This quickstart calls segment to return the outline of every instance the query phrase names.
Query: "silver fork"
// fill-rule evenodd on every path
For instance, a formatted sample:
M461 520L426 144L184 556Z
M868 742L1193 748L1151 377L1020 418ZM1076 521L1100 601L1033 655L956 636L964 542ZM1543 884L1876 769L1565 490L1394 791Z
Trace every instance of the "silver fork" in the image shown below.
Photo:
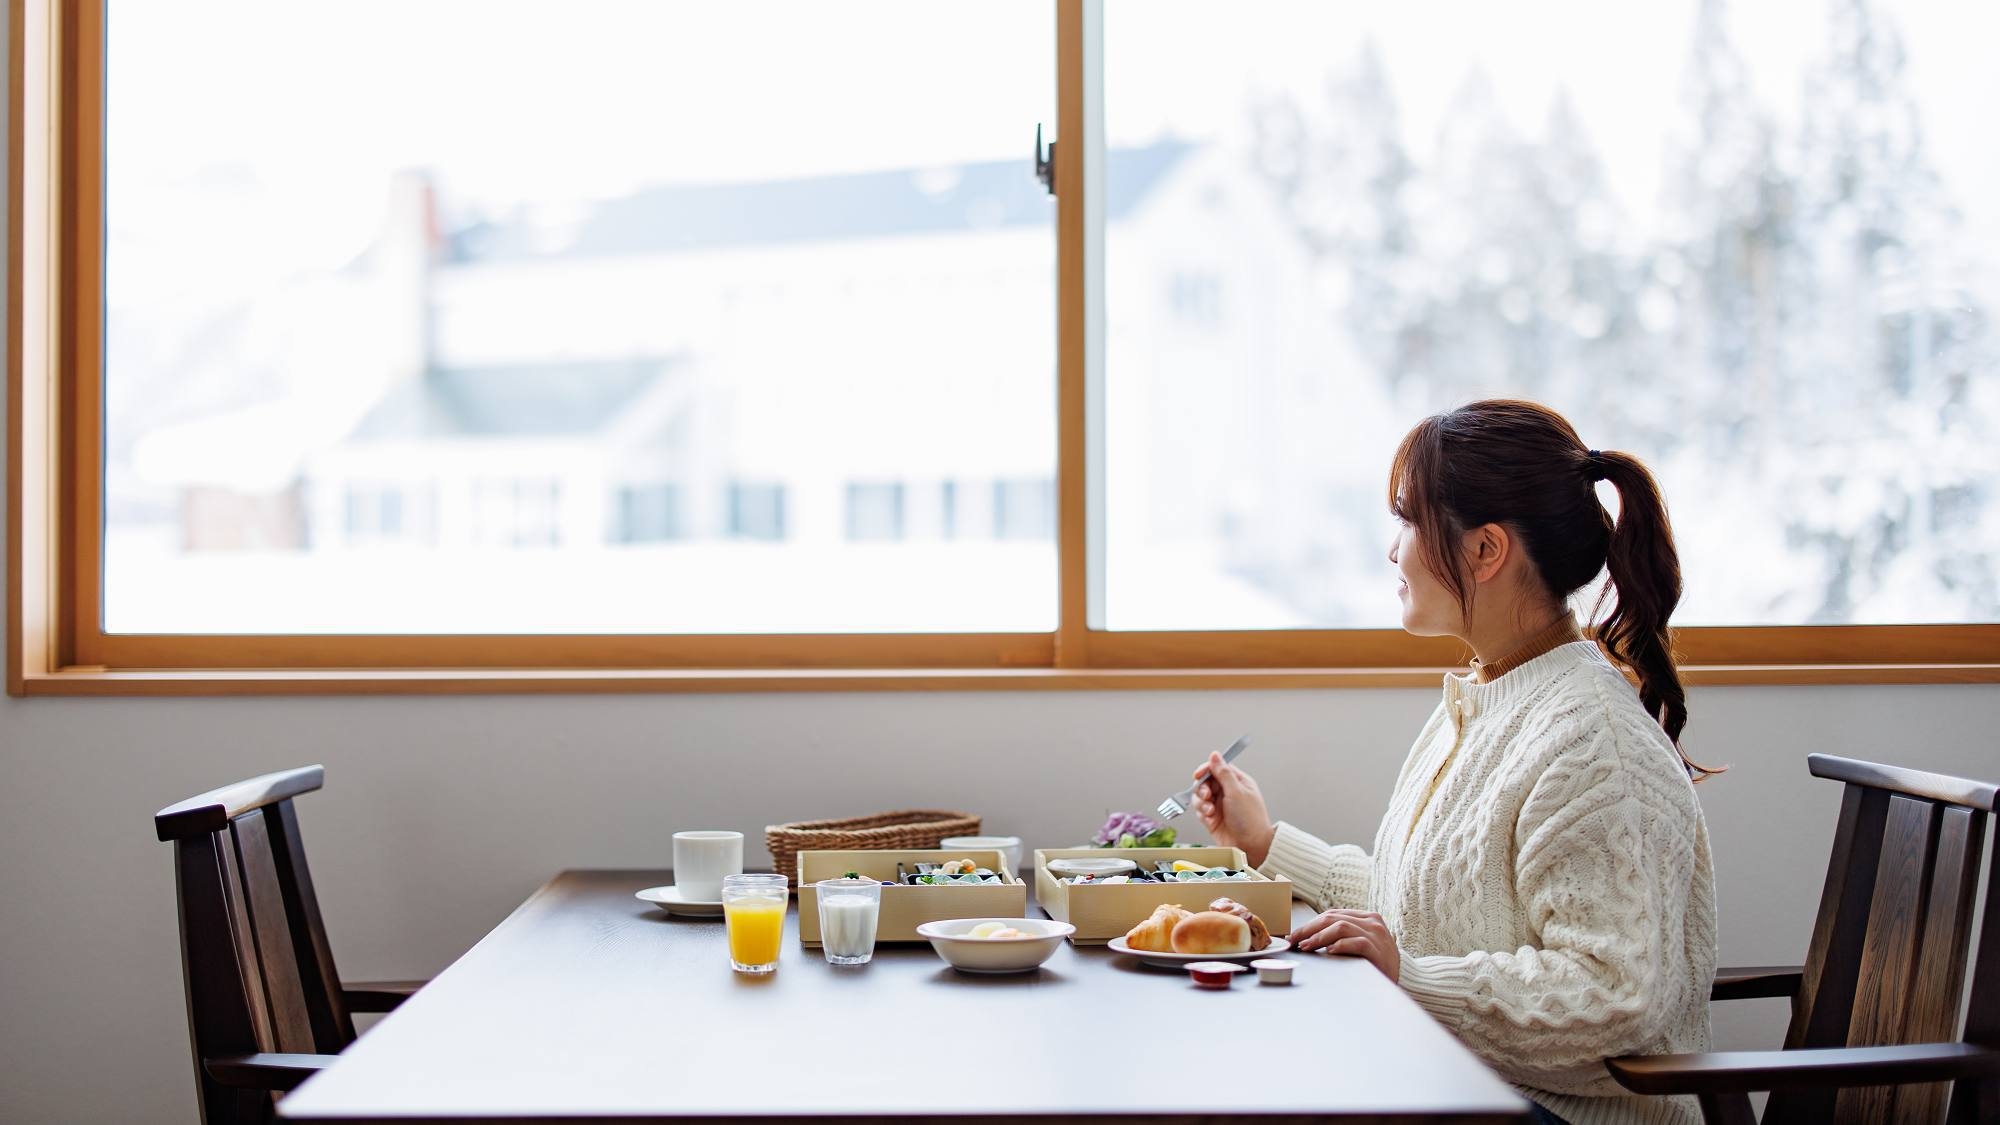
M1192 800L1195 785L1191 784L1188 788L1161 801L1156 810L1161 820L1170 820L1186 812L1188 803ZM1224 763L1233 762L1249 744L1247 736L1237 739L1222 755Z

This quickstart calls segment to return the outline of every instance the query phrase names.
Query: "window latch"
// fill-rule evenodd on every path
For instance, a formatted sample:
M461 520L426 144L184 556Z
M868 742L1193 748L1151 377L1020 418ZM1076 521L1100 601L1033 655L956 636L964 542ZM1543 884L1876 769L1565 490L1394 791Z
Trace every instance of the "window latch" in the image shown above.
M1048 194L1052 196L1056 194L1055 180L1056 141L1050 140L1044 145L1042 134L1042 126L1038 123L1035 131L1034 156L1034 167L1036 176L1044 184Z

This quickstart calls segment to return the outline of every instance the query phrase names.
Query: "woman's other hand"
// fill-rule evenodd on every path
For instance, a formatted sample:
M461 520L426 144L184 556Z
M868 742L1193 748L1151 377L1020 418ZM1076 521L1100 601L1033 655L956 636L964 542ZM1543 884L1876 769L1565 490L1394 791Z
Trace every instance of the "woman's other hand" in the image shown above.
M1252 867L1261 866L1267 857L1275 834L1275 828L1257 784L1246 772L1223 760L1220 753L1211 753L1208 761L1194 771L1196 782L1191 808L1218 844L1241 849Z
M1393 981L1400 980L1400 953L1396 940L1378 913L1347 910L1328 910L1295 927L1288 939L1299 952L1321 951L1332 954L1365 958Z

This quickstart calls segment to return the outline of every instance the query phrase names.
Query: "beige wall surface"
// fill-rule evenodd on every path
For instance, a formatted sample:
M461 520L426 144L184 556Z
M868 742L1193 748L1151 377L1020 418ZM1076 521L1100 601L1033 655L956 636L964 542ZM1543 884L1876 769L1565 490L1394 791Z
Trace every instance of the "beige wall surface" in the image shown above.
M1109 809L1149 809L1209 750L1247 732L1256 744L1243 764L1261 779L1278 813L1334 840L1368 842L1408 742L1437 699L1433 691L1049 694L0 700L0 1123L195 1121L168 846L154 840L149 816L162 805L232 779L297 764L325 763L328 787L301 802L302 820L340 968L350 978L428 976L442 969L555 870L578 866L665 866L676 827L739 827L758 839L765 823L922 805L978 811L991 829L1051 847L1083 840ZM1698 759L1735 767L1700 790L1715 849L1725 963L1785 963L1801 956L1824 869L1839 787L1806 778L1803 757L1816 749L1996 779L2000 767L2000 684L1968 687L1705 688L1693 692L1687 744ZM1758 1000L1717 1009L1719 1045L1776 1045L1785 1005Z
M220 782L287 765L325 763L327 789L301 801L301 816L339 965L351 977L421 977L440 971L551 873L564 867L667 865L673 828L730 827L757 835L770 822L931 804L980 812L990 828L1048 846L1083 840L1109 808L1148 808L1207 750L1247 731L1256 741L1246 759L1282 814L1335 840L1369 841L1408 741L1435 701L1424 691L1337 692L158 700L4 699L0 714L0 1122L193 1122L194 1117L168 846L153 840L149 818L156 808ZM1803 755L1820 749L1955 772L2000 777L2000 687L1712 688L1695 692L1688 743L1700 756L1735 768L1700 789L1715 848L1725 963L1795 963L1807 939L1829 844L1839 787L1804 775ZM1725 1046L1776 1045L1785 1005L1756 1000L1717 1008L1718 1039Z

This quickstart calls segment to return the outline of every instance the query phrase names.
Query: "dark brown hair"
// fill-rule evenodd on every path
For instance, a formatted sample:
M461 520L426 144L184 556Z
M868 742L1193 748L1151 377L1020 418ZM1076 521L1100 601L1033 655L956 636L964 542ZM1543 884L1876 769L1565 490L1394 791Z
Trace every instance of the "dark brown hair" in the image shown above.
M1647 467L1629 453L1589 450L1565 418L1538 403L1516 400L1484 400L1424 419L1401 441L1389 478L1391 511L1417 528L1422 562L1470 615L1474 591L1459 545L1465 532L1492 523L1507 528L1554 599L1562 603L1607 569L1610 581L1590 615L1595 620L1609 602L1611 606L1591 631L1610 657L1635 673L1641 702L1677 747L1687 718L1685 692L1674 663L1668 622L1681 597L1682 581L1664 499ZM1594 491L1597 480L1609 480L1619 493L1621 513L1615 522ZM1682 753L1683 762L1696 779L1720 771L1699 766Z

